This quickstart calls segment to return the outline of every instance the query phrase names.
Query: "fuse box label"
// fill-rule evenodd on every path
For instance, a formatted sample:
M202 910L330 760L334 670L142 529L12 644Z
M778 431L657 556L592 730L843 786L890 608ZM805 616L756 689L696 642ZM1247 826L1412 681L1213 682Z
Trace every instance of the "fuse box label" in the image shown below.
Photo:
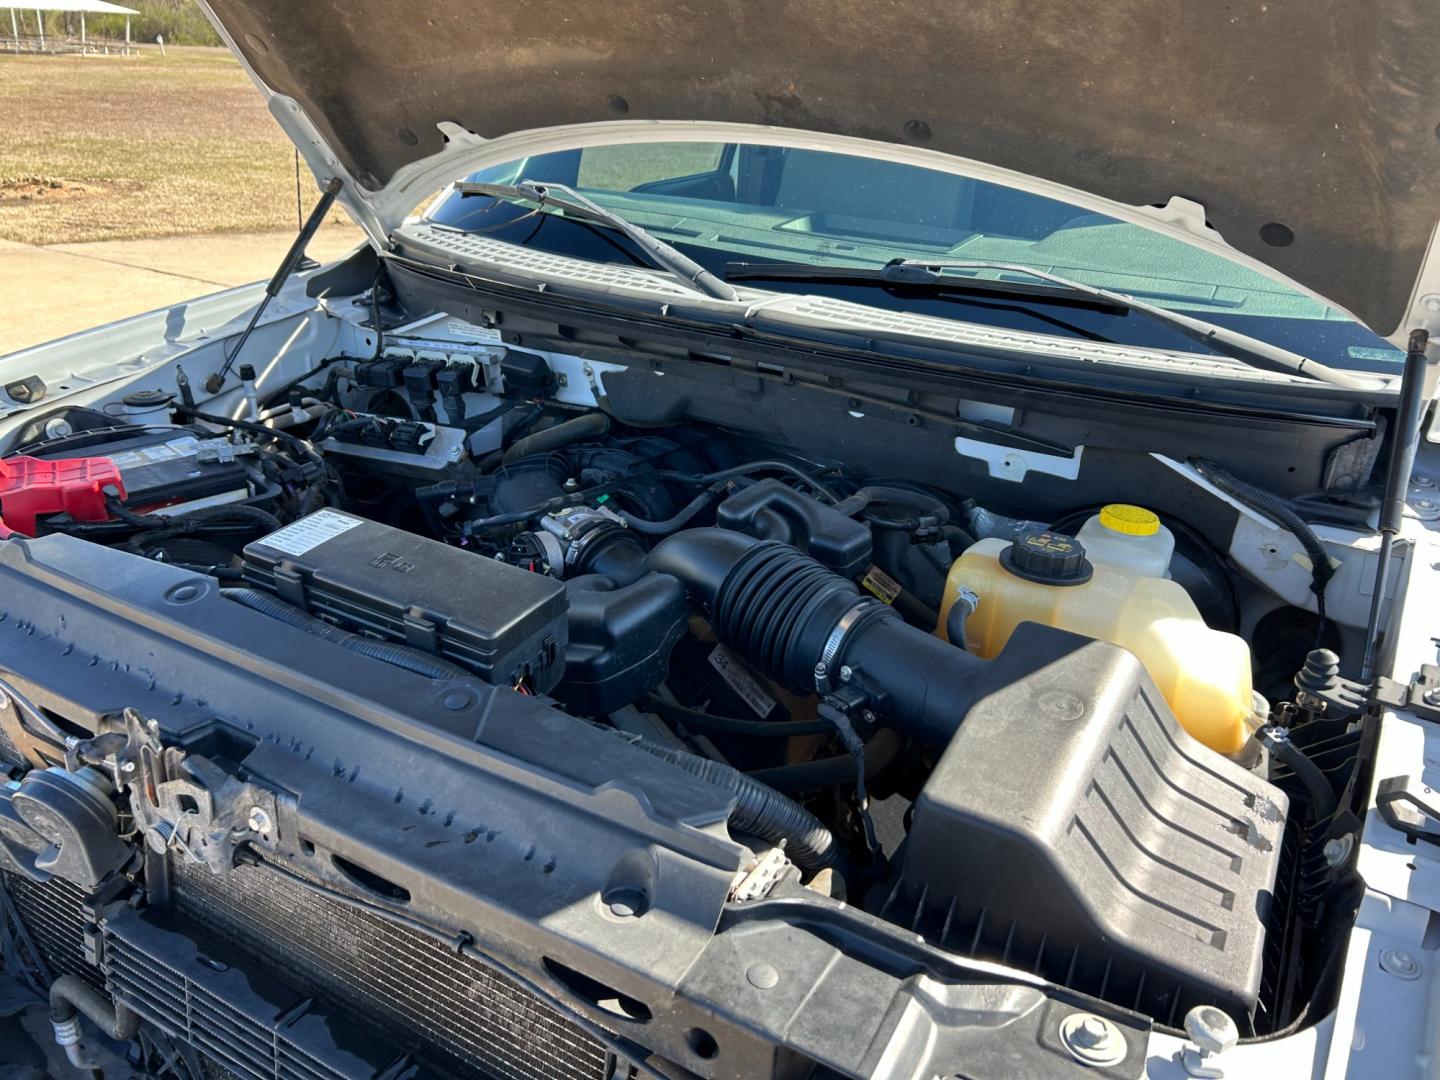
M259 543L266 547L294 556L303 555L323 543L364 523L362 519L349 516L330 509L322 509L263 538Z

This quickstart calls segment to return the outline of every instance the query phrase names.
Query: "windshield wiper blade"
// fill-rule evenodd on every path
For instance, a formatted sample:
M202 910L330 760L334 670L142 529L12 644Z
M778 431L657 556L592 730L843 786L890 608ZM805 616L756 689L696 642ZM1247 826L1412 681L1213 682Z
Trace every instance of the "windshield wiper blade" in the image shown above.
M910 287L985 295L1006 299L1032 299L1111 312L1124 312L1128 306L1077 293L1072 289L1051 285L972 277L940 278L932 274L895 274L890 268L893 264L877 268L788 263L784 262L768 263L738 261L726 263L722 274L726 281L782 281Z
M683 253L617 214L605 209L566 185L527 180L513 184L470 182L457 183L454 188L461 196L484 195L496 198L509 198L532 203L542 210L547 206L554 207L577 219L612 228L624 235L644 253L657 268L667 271L706 296L736 303L741 299L735 289Z
M1087 296L1145 316L1222 355L1261 370L1277 370L1349 389L1370 389L1373 384L1286 349L1223 326L1156 306L1123 293L1086 284L1051 272L1020 264L979 260L894 260L876 272L886 280L899 284L944 284L943 272L950 269L985 270L1022 274L1060 287L1075 294Z

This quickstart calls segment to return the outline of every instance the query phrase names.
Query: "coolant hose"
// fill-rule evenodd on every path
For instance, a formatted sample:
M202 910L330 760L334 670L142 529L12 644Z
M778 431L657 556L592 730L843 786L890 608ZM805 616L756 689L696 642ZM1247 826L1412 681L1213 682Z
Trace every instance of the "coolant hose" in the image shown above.
M795 801L725 764L631 734L615 731L616 735L645 751L735 795L735 804L729 815L729 823L737 831L777 844L784 843L786 856L798 867L808 873L837 867L841 855L832 834L817 818Z
M57 977L51 984L49 994L49 1016L56 1044L64 1048L72 1063L78 1068L90 1068L92 1063L82 1061L80 1053L81 1035L78 1018L81 1013L96 1025L109 1038L125 1043L137 1034L140 1017L119 1001L113 1003L77 976L66 974Z
M799 693L824 692L845 679L845 670L878 693L877 708L891 725L929 745L944 746L958 726L973 698L983 661L922 630L905 623L889 606L861 595L856 585L791 546L720 528L699 528L679 532L656 545L647 559L650 569L679 578L692 599L708 611L717 637L773 678Z
M1265 726L1256 731L1256 737L1274 756L1291 770L1304 786L1310 798L1309 813L1312 821L1321 822L1329 819L1336 811L1338 803L1333 787L1320 768L1314 761L1292 742L1287 729L1273 726Z
M609 432L611 424L609 417L599 412L589 412L516 440L503 454L502 461L508 463L529 456L547 453L581 441L603 437Z
M269 594L251 588L221 588L221 595L251 609L355 652L430 678L457 678L472 677L470 672L441 658L400 643L377 640L343 630Z

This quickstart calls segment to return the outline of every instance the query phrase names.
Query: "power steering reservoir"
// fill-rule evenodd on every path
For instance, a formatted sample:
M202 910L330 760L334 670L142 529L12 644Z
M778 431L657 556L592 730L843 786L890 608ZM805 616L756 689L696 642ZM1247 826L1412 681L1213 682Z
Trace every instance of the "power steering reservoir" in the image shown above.
M1173 540L1154 515L1137 507L1122 507L1121 530L1108 528L1103 514L1087 523L1080 536L1099 536L1093 559L1081 539L1050 532L1028 532L1012 539L990 538L973 544L951 565L936 633L943 638L950 609L962 588L978 595L978 604L965 624L967 649L984 658L996 657L1021 621L1038 622L1116 644L1129 650L1141 661L1187 732L1212 749L1229 755L1242 749L1250 734L1249 718L1252 710L1250 652L1242 638L1207 627L1186 589L1166 577Z

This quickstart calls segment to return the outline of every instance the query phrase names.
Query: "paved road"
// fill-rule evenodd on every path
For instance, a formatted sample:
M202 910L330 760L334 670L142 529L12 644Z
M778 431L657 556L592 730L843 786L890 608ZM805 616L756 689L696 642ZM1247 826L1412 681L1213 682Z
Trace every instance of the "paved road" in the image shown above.
M39 247L0 240L0 278L6 298L4 318L0 320L0 355L94 326L211 293L221 289L269 278L294 237L290 232L252 234L220 234L144 240L90 242ZM309 255L324 262L343 254L360 242L360 233L348 227L325 227L312 240Z

